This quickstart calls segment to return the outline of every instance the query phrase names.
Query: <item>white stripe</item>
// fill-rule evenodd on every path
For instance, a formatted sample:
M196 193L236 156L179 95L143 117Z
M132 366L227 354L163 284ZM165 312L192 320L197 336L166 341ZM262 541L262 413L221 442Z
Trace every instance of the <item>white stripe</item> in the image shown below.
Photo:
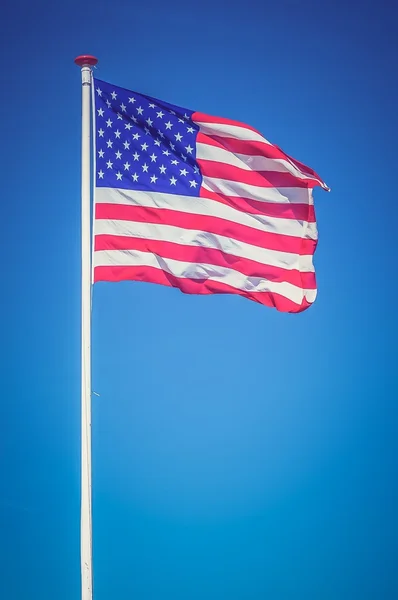
M96 191L96 202L123 205L137 206L160 209L168 209L190 214L195 214L220 218L256 229L260 231L316 240L317 236L317 230L316 223L309 223L303 221L258 215L254 215L240 211L211 199L154 192L137 191L98 187Z
M189 246L217 249L231 255L253 260L265 265L273 266L290 270L295 269L305 272L314 272L314 267L312 261L312 255L299 255L291 253L265 249L224 236L198 230L186 229L170 225L118 220L96 219L94 235L106 235L130 237L176 243Z
M94 259L96 267L111 266L138 266L153 267L167 272L177 277L193 279L207 279L229 285L236 289L251 292L270 292L277 293L300 305L305 295L308 302L314 302L316 295L316 290L303 290L298 287L286 282L273 282L257 277L248 277L232 269L203 263L194 263L159 257L151 253L132 250L103 250L95 253Z
M303 188L266 188L234 181L234 182L222 179L204 176L202 183L203 187L214 192L223 194L232 197L240 197L248 199L252 199L264 202L289 203L295 203L310 204L311 193L311 189Z
M261 134L247 128L239 126L220 123L205 123L198 121L194 121L199 125L201 133L211 136L217 136L238 139L244 141L255 141L264 143L268 145L272 145L269 141L264 138Z
M300 179L312 179L318 181L315 177L303 173L287 160L281 159L273 159L262 156L257 156L234 153L226 149L204 143L196 143L196 158L198 159L214 161L235 166L248 171L265 171L290 173Z

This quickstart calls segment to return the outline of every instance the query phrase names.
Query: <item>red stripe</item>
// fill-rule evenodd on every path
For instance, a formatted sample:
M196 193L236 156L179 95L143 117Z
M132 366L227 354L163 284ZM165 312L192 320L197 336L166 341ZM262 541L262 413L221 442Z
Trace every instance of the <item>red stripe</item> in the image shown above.
M211 249L200 247L195 247L169 242L122 236L104 235L96 235L95 240L95 251L110 250L134 250L151 253L161 257L191 263L211 264L235 270L249 277L260 277L269 281L278 282L286 282L303 289L316 289L316 281L314 272L301 272L297 270L289 270L267 265L251 260L227 254L217 249Z
M230 125L239 127L247 129L252 131L262 136L262 134L256 129L251 126L244 123L226 118L208 115L204 113L198 112L192 113L192 120L198 123L210 123Z
M240 295L264 305L277 308L280 311L294 313L301 312L309 307L310 303L304 299L301 306L278 294L266 292L249 292L237 289L225 284L208 280L195 280L184 278L179 278L159 269L153 267L141 266L128 267L106 266L99 266L94 268L94 282L105 281L117 281L130 280L154 283L177 288L184 293L189 294L203 294L224 293Z
M283 203L269 202L269 203L256 200L237 197L233 197L212 191L201 187L200 192L200 196L206 198L214 200L232 207L242 212L255 215L260 215L279 218L294 219L300 221L315 222L315 213L313 205L305 204Z
M280 159L289 161L294 164L297 168L305 174L314 176L322 185L322 180L314 170L289 156L277 146L264 142L243 140L216 135L208 135L199 131L197 138L197 143L205 144L225 149L235 154L240 154L250 156L262 156L271 159Z
M99 203L96 207L95 215L97 219L121 220L135 222L169 225L179 227L185 230L197 230L227 237L265 249L293 253L291 254L305 255L314 254L316 247L316 241L309 239L261 231L220 218L180 212L173 210L124 205Z
M286 160L287 156L278 148L265 142L246 140L237 139L230 137L215 135L211 135L205 134L199 131L197 138L197 143L207 144L225 149L235 154L239 154L251 156L261 156L272 159L281 159Z
M288 172L268 171L258 171L243 169L236 166L225 163L215 161L200 159L196 159L204 176L233 181L265 188L294 188L314 188L319 184L313 179L307 179L299 178Z

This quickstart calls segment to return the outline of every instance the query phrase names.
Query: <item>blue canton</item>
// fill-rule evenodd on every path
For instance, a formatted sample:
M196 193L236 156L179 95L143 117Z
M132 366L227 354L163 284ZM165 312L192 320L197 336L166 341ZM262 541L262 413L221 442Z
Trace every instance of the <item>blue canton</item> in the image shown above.
M155 192L171 193L198 197L202 178L196 159L196 140L199 128L191 119L193 112L150 97L127 90L95 79L96 169L96 186Z

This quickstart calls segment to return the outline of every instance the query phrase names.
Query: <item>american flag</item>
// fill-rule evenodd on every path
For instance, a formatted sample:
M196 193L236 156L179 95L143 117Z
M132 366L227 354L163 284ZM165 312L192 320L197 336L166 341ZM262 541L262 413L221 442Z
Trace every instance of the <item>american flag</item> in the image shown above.
M316 283L313 262L317 241L317 232L312 193L314 186L328 187L314 171L290 157L250 126L230 119L215 117L179 107L166 102L94 79L96 147L93 282L105 281L137 280L172 286L191 294L234 293L285 312L299 312L310 306L316 298Z

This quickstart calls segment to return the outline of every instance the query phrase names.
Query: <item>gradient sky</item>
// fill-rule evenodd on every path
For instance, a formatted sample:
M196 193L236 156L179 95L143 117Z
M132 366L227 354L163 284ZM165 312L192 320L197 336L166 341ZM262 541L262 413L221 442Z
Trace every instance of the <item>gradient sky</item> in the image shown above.
M9 600L70 600L80 596L80 124L81 94L80 73L72 59L83 52L99 56L98 78L186 107L247 122L294 157L317 170L333 191L314 190L320 237L315 259L319 292L315 305L300 315L287 315L235 296L187 296L174 289L140 283L98 284L94 291L93 326L93 388L100 396L93 397L94 599L185 600L392 600L398 598L397 290L397 212L396 185L398 14L392 3L362 1L242 2L229 1L65 2L6 0L0 22L2 219L2 381L0 433L0 597Z

